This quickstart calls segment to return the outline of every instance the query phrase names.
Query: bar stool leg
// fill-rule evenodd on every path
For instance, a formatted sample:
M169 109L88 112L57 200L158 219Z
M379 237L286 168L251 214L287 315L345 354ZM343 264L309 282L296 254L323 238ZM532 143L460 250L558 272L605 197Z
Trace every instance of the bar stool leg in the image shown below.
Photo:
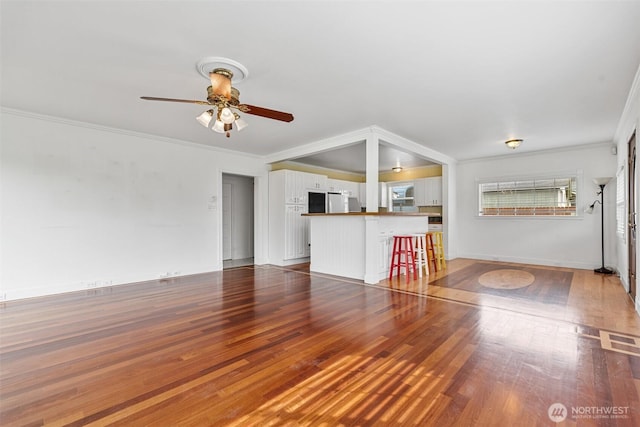
M418 270L418 276L421 277L423 276L422 270L424 266L426 276L429 274L429 269L427 256L426 251L426 238L424 233L413 234L414 240L414 250L415 254L416 266Z
M424 263L425 274L429 276L429 265L427 257L426 240L426 236L425 234L421 234L419 238L421 243L422 249L422 255Z
M389 280L391 280L393 276L393 272L395 267L397 267L397 273L399 276L400 272L399 259L396 262L396 254L399 258L399 252L397 247L398 245L399 239L398 239L394 237L393 248L391 258L391 262L389 272Z
M408 241L410 248L411 262L410 267L412 268L413 272L413 279L416 280L418 279L418 273L416 268L415 257L415 251L413 245L413 238L409 238Z
M438 265L440 269L446 269L446 261L444 253L443 232L435 232L435 254L437 259Z
M418 270L418 277L422 278L423 256L423 247L421 241L420 235L414 235L414 244L416 259L416 266Z
M427 254L427 263L433 263L433 271L436 272L439 270L438 267L435 250L433 238L433 232L428 232L425 236L426 240Z
M405 267L406 281L408 284L410 281L410 275L412 271L415 279L413 280L417 280L417 272L415 266L415 262L413 244L413 238L409 237L403 239L405 244L404 249L405 247L405 264L404 262Z

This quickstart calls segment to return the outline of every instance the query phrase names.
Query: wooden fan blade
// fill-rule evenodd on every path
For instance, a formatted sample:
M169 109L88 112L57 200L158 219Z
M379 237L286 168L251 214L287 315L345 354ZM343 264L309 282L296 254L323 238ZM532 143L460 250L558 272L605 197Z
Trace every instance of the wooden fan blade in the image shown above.
M250 105L246 104L242 104L238 107L243 107L239 109L248 114L255 115L286 122L290 122L293 121L294 117L292 114L260 107Z
M206 101L192 100L176 99L170 98L165 98L153 97L141 96L143 97L139 97L144 100L161 101L173 102L190 103L201 105L211 105L210 103Z

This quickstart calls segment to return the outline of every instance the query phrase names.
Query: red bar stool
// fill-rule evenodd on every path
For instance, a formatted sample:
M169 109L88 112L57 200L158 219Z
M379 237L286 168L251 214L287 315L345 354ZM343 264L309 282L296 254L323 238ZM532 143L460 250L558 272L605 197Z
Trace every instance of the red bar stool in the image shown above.
M394 267L397 271L396 275L400 277L401 267L405 268L406 281L409 282L410 278L410 272L413 271L414 281L418 279L415 263L413 243L413 236L409 235L398 235L392 237L394 238L393 249L391 259L391 264L389 276L389 280L393 278Z

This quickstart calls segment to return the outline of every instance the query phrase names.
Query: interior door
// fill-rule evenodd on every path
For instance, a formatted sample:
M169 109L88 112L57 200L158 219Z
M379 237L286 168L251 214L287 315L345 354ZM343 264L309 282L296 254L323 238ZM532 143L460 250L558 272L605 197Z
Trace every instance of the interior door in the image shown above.
M628 227L628 249L629 281L630 295L635 304L636 292L636 222L637 218L636 197L636 136L635 131L628 144L628 166L629 174L628 197L629 214Z
M222 238L223 244L223 260L228 260L232 258L232 219L233 215L232 208L232 184L227 183L223 183L223 202L222 206L223 226L223 234Z

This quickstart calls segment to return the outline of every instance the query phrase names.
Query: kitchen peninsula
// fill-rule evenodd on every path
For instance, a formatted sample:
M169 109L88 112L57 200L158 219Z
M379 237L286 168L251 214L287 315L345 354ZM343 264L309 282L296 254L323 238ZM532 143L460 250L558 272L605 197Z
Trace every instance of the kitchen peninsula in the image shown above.
M428 217L434 215L429 213L407 212L388 213L378 212L355 213L302 214L310 219L310 271L362 280L366 283L374 284L388 276L393 236L400 234L427 233L428 229Z

